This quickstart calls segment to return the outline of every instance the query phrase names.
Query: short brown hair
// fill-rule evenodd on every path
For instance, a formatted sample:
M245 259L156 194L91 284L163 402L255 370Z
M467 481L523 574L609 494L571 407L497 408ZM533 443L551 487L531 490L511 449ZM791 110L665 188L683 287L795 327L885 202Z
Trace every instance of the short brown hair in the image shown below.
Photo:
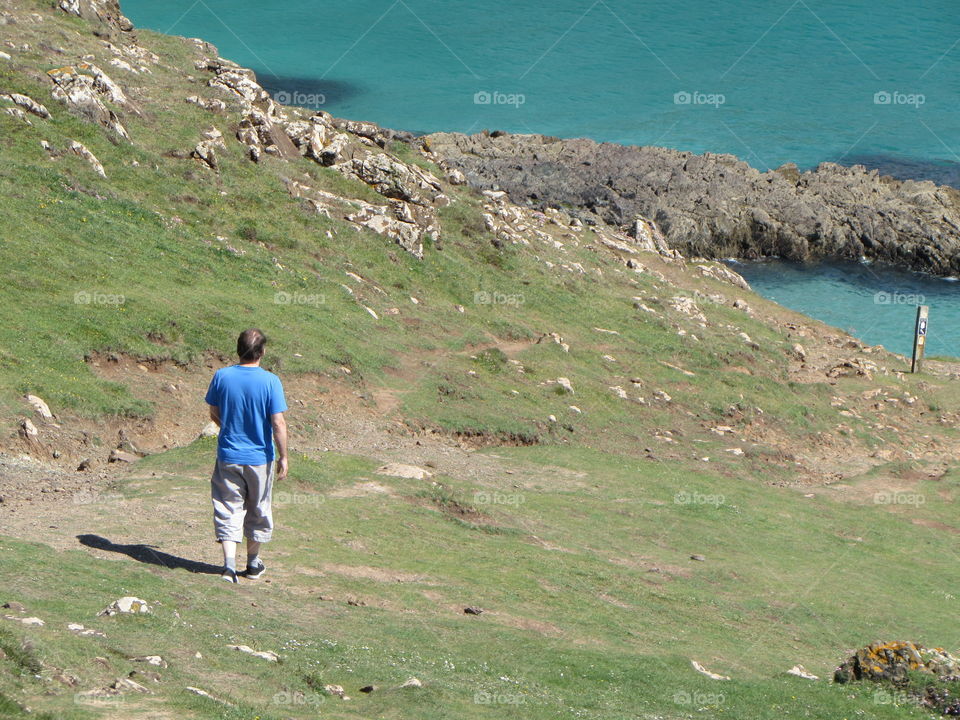
M237 353L241 362L246 363L253 362L259 359L263 356L267 339L261 330L254 328L243 331L239 336L237 342Z

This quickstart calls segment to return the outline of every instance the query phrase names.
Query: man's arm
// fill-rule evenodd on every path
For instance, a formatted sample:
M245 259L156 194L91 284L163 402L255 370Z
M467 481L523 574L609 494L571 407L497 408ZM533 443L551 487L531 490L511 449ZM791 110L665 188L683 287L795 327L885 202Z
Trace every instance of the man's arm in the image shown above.
M219 427L221 426L219 406L209 405L209 415L211 420Z
M271 415L271 422L273 430L274 439L277 450L277 461L278 465L277 470L276 480L282 480L287 476L288 466L287 441L287 428L284 414L281 412Z

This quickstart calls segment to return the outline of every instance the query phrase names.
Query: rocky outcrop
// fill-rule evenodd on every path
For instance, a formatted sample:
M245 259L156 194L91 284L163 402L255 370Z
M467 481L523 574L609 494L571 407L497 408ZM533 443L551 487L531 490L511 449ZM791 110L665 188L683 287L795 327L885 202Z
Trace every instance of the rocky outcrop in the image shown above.
M246 147L250 159L259 162L266 155L288 160L307 158L367 185L388 200L384 206L355 200L345 204L337 197L298 181L286 180L287 189L293 197L302 198L315 211L329 217L337 216L359 227L365 227L389 238L419 259L423 257L423 241L428 236L440 240L440 224L436 210L449 202L438 179L418 165L405 163L383 151L390 139L410 139L371 123L335 119L327 113L318 112L308 117L300 110L279 105L258 82L253 71L218 57L197 61L196 68L214 73L207 85L225 91L242 109L236 137ZM190 153L213 169L217 168L213 146L205 140ZM194 96L186 100L207 109L221 109L210 101Z
M300 156L284 130L283 125L288 119L283 110L259 84L253 71L221 58L200 60L196 65L197 69L210 71L214 75L208 82L209 86L223 91L241 106L242 116L237 133L237 139L247 146L250 158L258 162L265 153L287 158ZM188 98L188 101L209 109L217 106L213 103L196 98Z
M332 138L329 124L322 115L315 115L307 120L298 120L287 125L286 130L287 135L298 149L300 154L322 164L333 164L324 162L324 157L330 157L328 152L325 156L325 151Z
M359 157L355 157L333 166L341 173L359 179L385 197L423 206L437 204L442 192L442 188L437 178L427 171L415 165L403 163L384 153L368 152Z
M25 111L42 119L50 119L51 115L45 106L28 96L16 93L0 94L0 101L7 101L12 103Z
M195 147L191 153L191 157L199 161L215 172L219 172L219 163L216 154L216 148L226 149L226 146L223 140L223 134L216 128L214 127L207 130L202 133L203 138Z
M908 673L916 671L936 676L943 679L960 677L960 659L941 649L926 648L921 645L912 642L896 641L898 642L874 643L858 650L835 670L834 678L835 682L844 683L852 681L869 680L876 682L901 682L907 679Z
M210 112L221 113L226 111L227 107L224 101L217 99L207 99L196 96L188 96L185 100L185 102L196 105Z
M834 682L845 683L860 681L870 681L886 686L887 690L878 690L874 696L875 700L888 704L895 701L899 704L913 704L950 716L960 715L960 693L957 686L960 681L960 658L941 648L930 648L908 641L874 643L858 650L834 671Z
M392 239L405 250L409 252L419 259L423 258L423 241L426 234L438 235L439 227L435 216L421 208L395 199L388 208L367 204L357 213L347 217L348 220L373 230Z
M273 101L269 94L257 83L254 71L240 66L228 60L221 58L203 60L196 63L197 70L208 70L214 73L214 77L209 80L208 85L215 88L219 88L236 97L246 106L256 106L270 115L276 115L279 107Z
M757 258L777 256L795 261L832 257L856 259L864 257L938 274L960 274L960 191L928 182L898 181L859 166L847 167L826 163L812 171L800 172L792 165L763 173L730 155L697 154L652 147L628 147L582 139L566 140L535 135L523 136L496 132L470 136L443 133L426 136L420 142L448 173L461 172L476 188L505 190L515 202L540 207L577 207L584 218L634 229L637 215L652 219L668 244L689 256Z
M124 92L108 75L95 65L87 63L83 63L76 66L67 66L48 71L48 75L54 84L52 94L55 99L63 101L71 110L88 121L95 122L113 131L125 139L130 140L129 135L115 112L106 105L104 101L132 109Z
M86 160L97 174L106 179L106 173L101 163L89 149L81 143L77 141L72 141L69 146L70 151Z
M60 0L58 4L59 9L70 14L80 17L92 22L101 24L110 28L126 32L133 30L133 23L122 14L118 0Z

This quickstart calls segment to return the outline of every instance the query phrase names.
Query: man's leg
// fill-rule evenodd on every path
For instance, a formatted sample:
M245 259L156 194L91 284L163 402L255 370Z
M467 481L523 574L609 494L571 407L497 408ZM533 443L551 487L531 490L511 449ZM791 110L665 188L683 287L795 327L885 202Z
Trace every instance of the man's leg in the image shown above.
M251 569L257 568L261 563L259 556L261 543L248 537L247 540L247 565L248 571Z
M244 511L245 482L241 466L222 463L218 460L211 481L211 492L214 510L214 526L217 540L221 543L224 557L224 569L223 578L236 583L236 547L242 540L242 530Z
M236 550L238 543L233 541L225 540L220 541L222 547L224 559L224 564L225 568L236 571Z
M244 466L244 474L247 490L243 528L247 541L247 578L257 578L263 573L264 567L259 555L262 543L271 540L273 527L272 508L272 488L274 463L258 466Z

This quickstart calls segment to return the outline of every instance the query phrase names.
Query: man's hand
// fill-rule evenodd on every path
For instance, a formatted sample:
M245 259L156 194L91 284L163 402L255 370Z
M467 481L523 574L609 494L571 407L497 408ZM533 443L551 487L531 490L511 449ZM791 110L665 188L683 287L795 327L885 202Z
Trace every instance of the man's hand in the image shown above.
M276 413L271 416L271 421L274 435L274 439L277 449L277 469L276 480L282 480L287 476L288 468L287 443L287 427L283 413Z

